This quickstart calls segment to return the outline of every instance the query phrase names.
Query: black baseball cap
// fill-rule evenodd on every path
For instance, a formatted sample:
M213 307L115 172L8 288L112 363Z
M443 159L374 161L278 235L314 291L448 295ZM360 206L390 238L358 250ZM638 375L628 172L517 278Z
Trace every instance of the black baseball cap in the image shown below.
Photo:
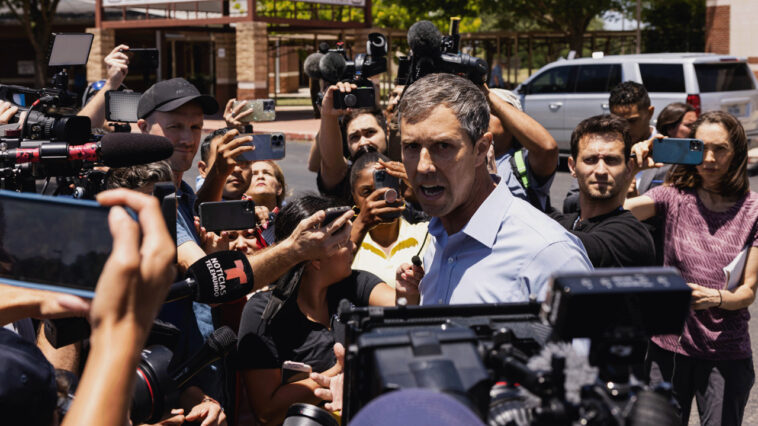
M206 95L202 95L194 85L182 78L167 79L156 83L141 95L137 109L138 117L143 119L150 115L153 111L167 112L172 111L191 101L197 101L202 108L204 115L214 114L219 110L219 106L217 102L213 97Z

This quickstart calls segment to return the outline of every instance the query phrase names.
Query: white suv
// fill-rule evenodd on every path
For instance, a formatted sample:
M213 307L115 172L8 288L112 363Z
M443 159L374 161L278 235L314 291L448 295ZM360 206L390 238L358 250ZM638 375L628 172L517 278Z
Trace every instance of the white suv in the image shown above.
M643 84L649 93L656 116L668 104L674 102L687 102L700 111L724 110L739 118L753 144L758 143L758 93L755 76L750 70L745 59L722 55L698 53L667 53L613 56L567 60L562 59L547 65L536 72L516 89L521 96L524 110L546 128L556 140L561 151L568 152L570 148L570 136L577 124L585 118L609 112L608 102L610 90L621 81L633 81Z

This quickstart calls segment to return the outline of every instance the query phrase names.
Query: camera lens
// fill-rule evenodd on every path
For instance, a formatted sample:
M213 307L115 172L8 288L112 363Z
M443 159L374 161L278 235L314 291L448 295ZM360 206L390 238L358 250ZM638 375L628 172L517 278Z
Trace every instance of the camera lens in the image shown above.
M701 149L701 145L696 140L692 140L691 142L690 140L690 150L693 151L700 151Z
M398 193L397 192L394 188L390 188L385 192L384 197L385 201L389 203L393 203L397 201L398 197Z
M354 107L357 103L357 98L354 94L350 93L349 93L344 96L344 105L347 107Z

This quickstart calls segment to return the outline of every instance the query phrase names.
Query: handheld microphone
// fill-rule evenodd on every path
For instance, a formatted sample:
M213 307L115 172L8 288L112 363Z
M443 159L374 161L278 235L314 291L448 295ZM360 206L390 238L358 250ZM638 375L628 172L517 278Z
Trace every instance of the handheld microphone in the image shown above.
M142 351L140 362L137 367L136 374L137 378L130 411L130 418L134 424L151 423L156 423L168 416L172 407L176 406L181 388L192 378L213 362L225 356L236 346L237 339L235 334L229 327L225 326L215 330L199 350L186 361L174 369L170 367L173 356L172 351L165 346L161 345L150 346Z
M212 333L200 349L190 358L169 373L177 388L180 388L196 375L204 368L213 362L227 355L236 345L237 341L237 337L230 327L223 326Z
M346 63L345 59L341 54L334 52L329 52L319 60L319 67L320 73L323 79L333 84L339 81L343 75L346 68Z
M169 158L173 153L173 145L167 138L153 135L122 133L112 133L104 136L101 141L87 143L79 145L71 145L65 142L56 142L44 143L34 148L14 148L0 152L0 161L13 164L36 163L51 161L74 161L81 160L100 163L110 167L123 167L149 163Z
M172 284L166 299L166 303L188 298L196 302L210 304L225 303L239 299L252 291L254 282L252 269L249 262L243 253L236 251L220 251L204 257L192 264L188 269L186 279Z
M323 78L319 67L319 63L324 54L316 52L311 54L306 58L304 62L303 67L305 73L309 78L317 80Z

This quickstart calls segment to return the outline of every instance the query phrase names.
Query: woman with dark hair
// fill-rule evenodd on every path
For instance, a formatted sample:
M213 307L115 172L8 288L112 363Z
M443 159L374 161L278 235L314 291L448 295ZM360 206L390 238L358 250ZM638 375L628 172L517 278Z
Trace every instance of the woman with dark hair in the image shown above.
M661 111L657 119L656 128L659 133L672 138L689 138L692 129L692 126L697 119L697 114L695 108L689 104L679 102L675 102L668 105Z
M387 163L389 158L377 152L367 152L357 158L351 167L350 178L353 199L359 212L353 222L351 237L356 249L355 258L352 265L354 269L366 270L378 276L391 286L395 288L395 272L402 263L411 263L413 255L418 255L422 260L426 248L428 248L428 222L410 223L402 216L405 209L404 200L398 190L387 188L375 189L374 173L381 168L380 161Z
M749 393L755 379L748 325L748 308L754 300L758 283L758 194L750 191L747 175L747 138L741 123L731 115L718 110L702 114L693 126L693 136L704 141L704 160L699 166L675 166L662 186L652 189L641 196L627 200L624 206L641 220L655 216L662 217L664 222L664 265L677 267L692 289L691 311L681 335L662 335L651 338L646 361L651 384L672 381L674 394L682 408L682 422L687 425L693 395L696 399L702 424L741 424ZM633 147L639 167L652 167L651 142L640 142ZM725 279L725 268L731 268L732 280ZM743 268L731 266L741 259L745 259Z
M300 402L317 404L321 401L313 395L313 390L320 386L310 378L301 379L283 374L282 365L286 360L308 364L314 371L331 377L340 372L333 350L335 339L332 330L332 321L341 300L346 299L356 306L374 305L389 306L395 303L395 291L379 278L365 271L352 271L351 266L353 254L352 243L348 238L337 254L301 264L279 280L273 287L282 290L294 285L294 290L277 311L272 309L281 294L274 295L272 290L255 293L246 304L240 325L238 345L238 360L250 406L259 421L265 424L281 424L290 405ZM290 201L276 217L276 240L280 241L288 237L300 221L319 211L335 206L333 201L316 196L304 196ZM264 317L264 312L276 312Z

